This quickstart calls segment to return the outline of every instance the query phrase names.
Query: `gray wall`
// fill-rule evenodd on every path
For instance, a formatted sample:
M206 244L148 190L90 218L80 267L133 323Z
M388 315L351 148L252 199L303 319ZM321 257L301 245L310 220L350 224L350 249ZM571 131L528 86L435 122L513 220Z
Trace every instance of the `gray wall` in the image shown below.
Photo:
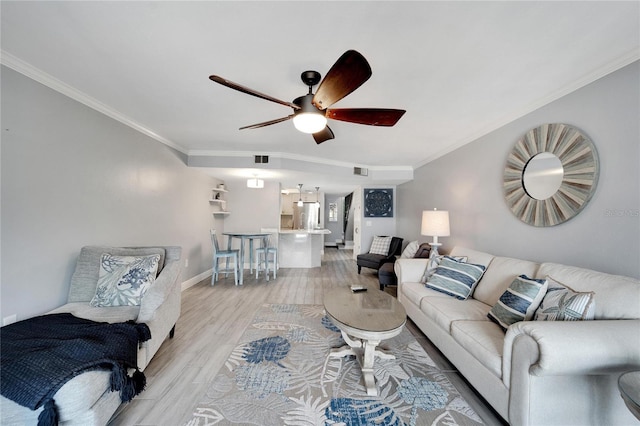
M208 229L213 226L212 207L208 201L217 180L186 166L184 155L136 131L7 68L2 67L1 226L1 317L17 314L18 320L43 313L66 302L69 280L81 246L93 244L118 245L177 245L183 247L183 259L189 258L189 267L183 269L181 282L205 273L210 267L211 248Z
M360 189L362 203L361 214L361 244L360 253L367 253L375 236L402 236L397 234L397 229L398 205L397 190L394 185L371 185ZM364 190L369 188L392 189L394 193L393 200L393 217L364 217Z
M639 123L640 65L636 62L537 110L417 170L413 181L399 186L397 193L399 206L398 231L404 238L429 242L431 237L420 236L421 210L435 208L450 211L451 236L439 238L445 251L457 244L503 256L569 264L611 273L640 277L640 134ZM503 199L502 178L506 158L516 141L529 129L551 122L567 123L580 129L592 139L598 151L601 168L599 182L595 195L578 216L556 227L538 228L523 223L512 214Z

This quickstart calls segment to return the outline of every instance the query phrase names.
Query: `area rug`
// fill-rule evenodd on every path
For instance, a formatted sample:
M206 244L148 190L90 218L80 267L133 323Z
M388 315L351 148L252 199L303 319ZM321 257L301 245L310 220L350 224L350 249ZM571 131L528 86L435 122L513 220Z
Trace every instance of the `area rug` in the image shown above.
M220 425L392 425L481 425L482 421L425 352L408 330L404 329L400 335L383 342L380 346L397 357L389 360L375 359L375 375L379 396L368 396L362 380L360 366L354 355L343 358L327 358L331 349L345 344L340 332L326 315L321 305L264 304L260 309L219 373L211 383L204 397L195 407L187 426Z

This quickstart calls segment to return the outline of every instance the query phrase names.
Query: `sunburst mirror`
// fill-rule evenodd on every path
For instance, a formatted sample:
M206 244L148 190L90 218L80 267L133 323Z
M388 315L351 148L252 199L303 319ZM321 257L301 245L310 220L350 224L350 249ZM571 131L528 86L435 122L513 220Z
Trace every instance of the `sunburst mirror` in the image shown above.
M509 207L516 217L528 224L539 227L553 226L563 223L576 216L586 205L594 193L598 182L599 164L597 152L593 143L586 135L576 128L566 124L554 123L539 126L527 132L515 145L507 160L503 180L504 196Z

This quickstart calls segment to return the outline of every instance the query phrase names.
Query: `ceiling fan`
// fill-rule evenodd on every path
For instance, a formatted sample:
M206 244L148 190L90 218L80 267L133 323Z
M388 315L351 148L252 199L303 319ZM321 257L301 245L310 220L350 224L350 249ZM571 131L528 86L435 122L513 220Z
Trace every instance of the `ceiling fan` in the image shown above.
M301 74L301 79L309 89L308 94L297 98L290 102L284 101L245 87L216 75L208 77L213 81L238 91L293 108L293 114L277 119L242 127L240 129L253 129L267 126L293 119L294 125L299 131L312 134L317 144L334 138L334 133L326 124L328 118L341 121L374 126L394 126L406 111L395 109L369 108L356 108L328 109L335 103L354 91L370 78L372 74L370 66L364 57L358 52L354 50L348 50L336 62L327 73L322 81L320 73L316 71L306 71ZM312 87L320 83L315 94L312 93Z

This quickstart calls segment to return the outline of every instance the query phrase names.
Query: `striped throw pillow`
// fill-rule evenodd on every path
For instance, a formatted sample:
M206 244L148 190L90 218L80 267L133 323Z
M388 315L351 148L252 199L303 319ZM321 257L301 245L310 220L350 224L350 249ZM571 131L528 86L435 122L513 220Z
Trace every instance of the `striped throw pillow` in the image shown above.
M595 315L595 292L577 292L547 276L548 286L547 292L535 313L534 320L547 321L566 321L593 320Z
M440 262L438 266L428 279L426 283L426 287L449 295L461 300L466 300L471 294L473 290L484 273L486 267L482 265L473 264L460 261L446 255Z
M502 295L487 315L490 320L496 323L505 331L510 325L520 321L527 321L532 319L535 312L545 295L547 289L548 283L546 279L536 279L530 278L525 275L520 275L514 279L507 290Z
M440 264L445 255L432 255L429 259L427 266L421 280L424 285L433 274L436 269ZM466 262L467 260L467 256L449 256L457 261L461 261Z
M392 238L391 236L387 237L383 237L375 236L370 248L369 253L372 254L386 255L388 254Z

